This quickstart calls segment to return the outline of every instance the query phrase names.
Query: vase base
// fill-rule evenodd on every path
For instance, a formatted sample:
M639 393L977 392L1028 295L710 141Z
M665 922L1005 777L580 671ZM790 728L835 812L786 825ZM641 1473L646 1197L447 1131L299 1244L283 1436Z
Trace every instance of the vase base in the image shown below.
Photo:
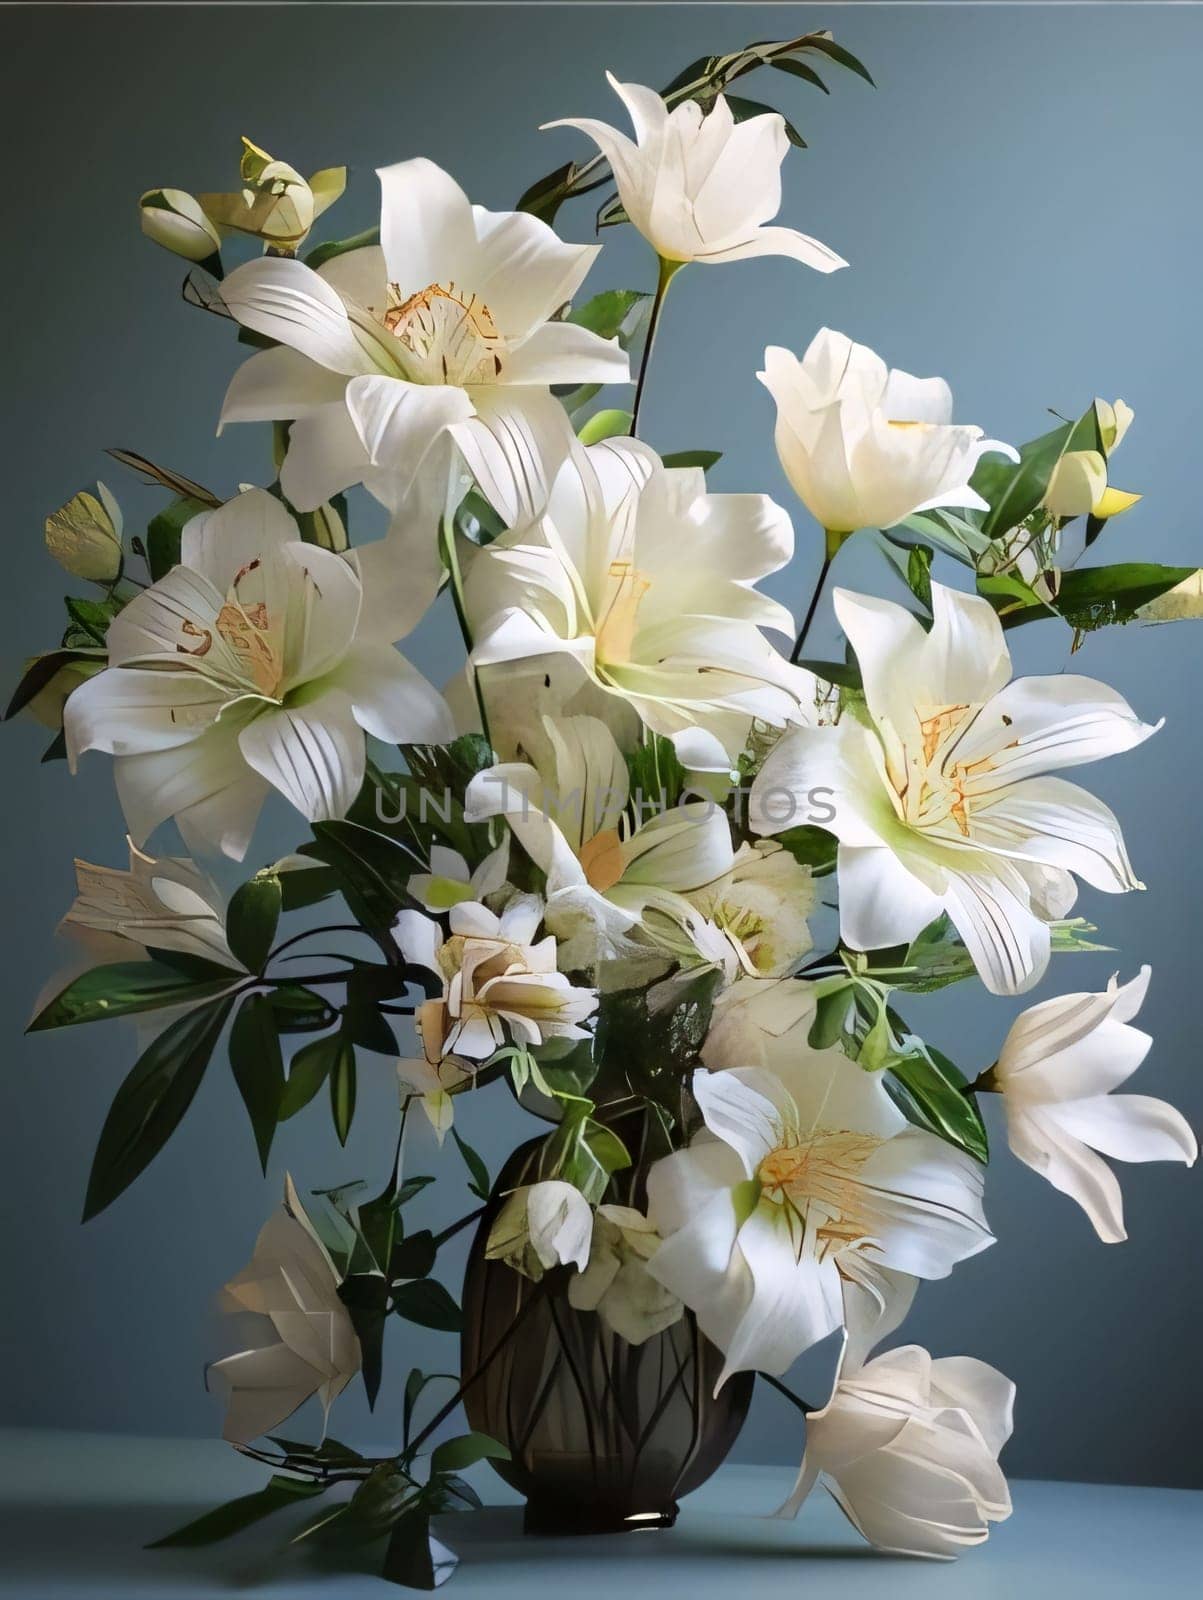
M629 1532L671 1528L677 1520L679 1506L675 1501L663 1508L626 1514L594 1505L568 1504L531 1498L525 1505L524 1533L541 1536L564 1536Z

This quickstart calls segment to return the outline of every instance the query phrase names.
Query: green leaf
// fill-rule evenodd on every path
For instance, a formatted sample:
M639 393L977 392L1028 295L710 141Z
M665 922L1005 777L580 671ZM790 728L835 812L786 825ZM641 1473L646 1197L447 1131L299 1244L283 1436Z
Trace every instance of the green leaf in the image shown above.
M124 602L110 595L101 600L66 596L64 603L75 628L88 636L88 642L99 646L105 643L109 626L114 617L123 609Z
M400 1286L394 1291L393 1309L396 1314L419 1325L442 1331L459 1332L463 1324L463 1314L450 1294L437 1280L427 1277Z
M238 889L231 898L226 917L227 940L233 954L251 973L262 973L275 937L282 905L281 878L269 869L257 874Z
M824 34L818 33L809 36L806 43L808 49L820 52L836 63L859 76L871 86L876 87L873 78L860 60L849 51Z
M380 231L378 226L374 226L359 233L340 240L327 241L316 246L305 255L304 260L305 264L315 271L323 264L347 252L378 244L380 240Z
M181 498L193 499L201 503L203 508L216 508L222 504L221 498L212 491L181 474L157 464L136 452L121 448L106 448L106 453L126 467L142 476L144 480L168 489Z
M430 1514L425 1509L415 1508L400 1517L392 1528L382 1570L382 1577L401 1586L424 1590L434 1590L451 1578L459 1559L430 1533Z
M481 1200L486 1200L490 1197L491 1187L487 1166L479 1155L460 1135L454 1125L451 1130L452 1137L470 1175L469 1190Z
M282 1104L285 1087L284 1068L275 1015L270 996L261 993L251 995L244 999L234 1019L229 1042L229 1057L234 1077L250 1120L262 1169L265 1174L276 1127L282 1116Z
M179 1018L152 1041L119 1088L102 1129L87 1188L83 1216L85 1222L111 1204L147 1166L176 1128L194 1097L234 1001L228 998L202 1005Z
M971 486L987 500L991 509L982 517L982 532L992 538L1007 534L1041 504L1054 470L1064 453L1073 450L1093 450L1105 455L1096 409L1093 404L1076 422L1067 422L1020 447L1018 465L994 453L982 457L971 479Z
M394 1244L388 1262L388 1272L391 1280L418 1280L428 1277L436 1262L438 1250L433 1234L428 1228L406 1235Z
M272 988L269 997L276 1016L278 1030L282 1033L298 1033L319 1031L329 1027L337 1014L332 1005L315 992L300 985L289 983Z
M338 1295L347 1308L360 1344L361 1358L361 1374L370 1409L374 1407L382 1375L384 1329L388 1310L388 1281L380 1272L358 1272L345 1277L338 1287Z
M431 1453L430 1466L432 1473L460 1472L482 1460L511 1460L511 1451L507 1446L483 1432L473 1431L441 1442Z
M688 450L666 454L662 458L662 463L667 468L699 468L704 471L709 471L722 457L723 452L710 450Z
M774 68L809 82L826 94L831 93L819 75L815 70L804 63L788 57L781 57L767 63Z
M238 1498L212 1510L168 1535L145 1546L150 1549L197 1547L215 1543L249 1527L271 1513L323 1493L325 1485L310 1480L288 1478L276 1474L263 1489Z
M27 667L5 710L4 719L8 720L19 713L43 688L47 687L63 667L82 662L90 662L102 666L107 659L106 652L98 648L85 647L77 649L58 649L36 657Z
M196 960L188 973L159 959L146 961L113 963L91 969L74 980L33 1019L26 1031L35 1032L211 999L235 986L243 975L206 961Z
M310 866L282 871L278 874L281 887L281 910L286 913L310 906L338 892L339 885L337 877L332 868L315 864Z
M1057 596L1050 602L1041 600L1023 585L1017 587L1000 578L979 578L977 588L997 610L1005 629L1055 615L1083 632L1135 620L1139 609L1193 575L1195 568L1143 563L1119 563L1104 567L1067 569L1061 573Z
M577 171L576 162L569 161L533 184L522 194L517 203L516 209L538 216L549 223L553 221L560 205L567 197L567 191Z
M613 437L628 436L631 431L633 416L631 412L619 409L604 409L595 413L585 421L578 431L578 437L581 443L588 446Z
M640 802L654 801L660 809L667 810L676 806L686 786L687 774L670 739L663 735L648 732L643 741L626 757L631 801L636 808L635 821L640 822L645 819L638 809Z
M853 661L844 662L829 660L807 659L799 662L798 665L812 672L826 682L833 684L841 688L857 692L863 692L863 682L859 666Z
M889 1064L885 1079L886 1087L908 1120L934 1133L984 1163L988 1161L989 1153L987 1134L976 1099L968 1090L968 1081L949 1059L933 1047L908 1034L901 1018L891 1011L888 1017L896 1032L915 1045L913 1052L894 1058Z
M809 866L816 877L828 874L835 870L838 848L838 840L824 829L811 825L798 825L774 836L776 842L782 845L800 865Z
M347 980L343 1027L347 1037L357 1045L379 1054L397 1057L397 1041L388 1018L379 1009L381 1002L386 1002L405 992L407 985L404 969L373 964L357 964Z
M616 338L625 350L634 342L649 312L653 296L647 291L626 290L605 290L579 306L573 307L565 320L586 329L604 339Z
M379 936L389 933L399 910L408 902L407 883L414 872L423 870L423 864L411 852L386 835L355 823L340 820L313 823L314 842L303 847L303 853L314 856L334 869L344 896L356 918L369 932Z
M345 1146L354 1115L356 1102L356 1060L354 1044L341 1032L337 1035L338 1049L331 1063L329 1079L332 1117L336 1134L341 1145Z
M152 581L159 582L180 560L181 536L184 525L194 517L207 509L206 502L192 496L180 496L149 522L146 532L146 547L147 561Z
M453 1386L458 1386L459 1380L456 1375L448 1373L427 1373L417 1368L412 1368L407 1378L404 1391L403 1408L403 1444L408 1447L411 1433L415 1408L422 1394L430 1383L442 1380L451 1382Z

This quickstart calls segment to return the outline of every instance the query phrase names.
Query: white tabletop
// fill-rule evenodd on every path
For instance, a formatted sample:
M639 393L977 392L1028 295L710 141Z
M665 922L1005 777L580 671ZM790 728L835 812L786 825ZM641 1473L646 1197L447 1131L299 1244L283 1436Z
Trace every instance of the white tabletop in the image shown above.
M951 1566L882 1556L866 1548L825 1494L815 1495L795 1523L766 1519L793 1479L786 1467L727 1466L685 1503L676 1529L584 1538L526 1538L514 1495L485 1468L471 1474L491 1505L486 1510L442 1519L440 1533L462 1561L443 1593L450 1600L526 1600L545 1594L584 1600L685 1595L691 1600L732 1600L752 1592L818 1600L1078 1600L1116 1600L1195 1593L1203 1563L1203 1492L1029 1481L1014 1484L1015 1516L995 1529L989 1542ZM141 1546L220 1502L262 1486L267 1473L215 1441L0 1430L0 1594L18 1600L216 1600L241 1589L259 1600L384 1600L400 1592L375 1576L381 1549L358 1551L355 1571L287 1542L298 1521L291 1509L224 1543L199 1549L144 1552Z

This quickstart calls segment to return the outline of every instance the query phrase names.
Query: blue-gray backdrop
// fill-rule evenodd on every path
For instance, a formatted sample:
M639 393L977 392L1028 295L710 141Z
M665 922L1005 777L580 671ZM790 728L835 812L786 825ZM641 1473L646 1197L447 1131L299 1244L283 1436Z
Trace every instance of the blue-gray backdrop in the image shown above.
M224 386L240 354L226 327L180 303L181 264L139 237L135 198L150 185L230 188L242 132L305 170L347 161L353 177L330 227L351 233L375 219L375 165L422 153L446 165L482 204L504 208L533 177L585 148L571 132L537 133L539 121L586 113L621 121L602 69L655 86L700 54L827 25L872 68L878 88L832 69L830 98L780 74L758 88L794 114L811 147L788 157L782 219L832 243L853 265L830 279L775 260L687 273L674 291L645 414L659 448L722 448L713 486L790 495L772 450L772 407L753 375L768 341L801 349L822 322L870 343L896 365L952 380L959 418L1016 441L1100 395L1122 395L1138 412L1117 476L1147 498L1106 536L1112 555L1200 562L1198 81L1203 10L1154 7L675 6L38 8L5 12L2 76L7 241L0 263L7 350L4 676L57 638L63 577L41 547L44 515L100 473L137 523L161 503L100 454L104 445L130 446L226 491L267 475L265 429L213 433ZM288 1167L309 1187L383 1173L396 1094L387 1060L369 1057L356 1129L340 1153L320 1104L283 1129L264 1182L229 1072L215 1065L180 1133L131 1192L85 1229L77 1223L88 1164L107 1103L133 1057L123 1024L22 1040L30 1002L57 959L51 930L73 895L71 856L119 864L123 829L106 759L38 766L45 733L25 719L4 731L3 1191L6 1218L0 1395L7 1421L99 1429L211 1433L219 1421L201 1375L220 1338L210 1310L214 1289L242 1263ZM998 1245L922 1293L907 1331L939 1353L973 1352L1019 1382L1018 1428L1007 1462L1015 1473L1199 1486L1200 1183L1177 1167L1139 1167L1123 1173L1130 1242L1103 1247L1077 1208L1009 1159L995 1118L997 1156L987 1193ZM1203 880L1198 824L1200 626L1120 629L1089 638L1074 666L1116 685L1165 730L1138 752L1100 767L1089 782L1123 816L1146 895L1082 898L1117 953L1060 960L1039 993L1102 985L1113 968L1155 967L1146 1020L1157 1042L1138 1086L1171 1097L1200 1125L1198 922ZM972 1073L993 1059L1016 1005L964 988L912 1008L916 1022ZM738 1448L744 1459L788 1460L798 1448L796 1418L770 1395L759 1400ZM501 1100L464 1105L462 1124L493 1165L527 1120ZM648 284L648 252L628 230L608 232L593 287ZM437 680L455 665L451 614L439 609L422 627L413 653ZM798 569L769 587L795 605L817 568L817 531L797 506ZM1066 663L1067 635L1050 627L1015 639L1024 670L1054 671ZM356 1386L337 1430L385 1441L394 1425L396 1387L370 1419ZM281 806L265 816L249 864L272 860L304 832ZM447 1364L434 1335L397 1329L391 1370ZM840 557L841 577L889 590L885 567L853 545ZM456 1184L427 1208L440 1221L466 1208ZM590 236L588 203L562 214L570 237Z

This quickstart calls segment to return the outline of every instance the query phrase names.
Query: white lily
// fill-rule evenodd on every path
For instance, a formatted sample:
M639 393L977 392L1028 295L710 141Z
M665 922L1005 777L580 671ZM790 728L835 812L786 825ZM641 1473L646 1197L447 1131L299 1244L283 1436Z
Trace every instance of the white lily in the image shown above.
M393 568L383 543L365 547L346 558L300 542L295 524L277 498L253 488L213 512L194 517L183 529L180 564L129 603L109 626L107 669L80 686L66 703L63 726L72 770L83 751L97 748L114 755L118 790L131 833L139 845L165 819L175 816L186 839L242 859L267 790L273 786L310 820L343 817L361 787L365 768L365 731L390 742L437 741L452 737L452 721L442 698L392 646L406 620L402 573Z
M1121 1191L1115 1176L1097 1152L1122 1161L1176 1160L1192 1165L1199 1151L1195 1137L1181 1113L1164 1101L1144 1095L1111 1095L1143 1063L1153 1039L1131 1024L1146 995L1151 969L1145 965L1135 979L1121 987L1113 976L1105 993L1078 993L1057 997L1028 1008L1013 1024L991 1075L1003 1099L1010 1147L1016 1156L1081 1206L1104 1243L1125 1240Z
M417 1016L427 1062L439 1061L451 1054L479 1062L511 1039L532 1047L553 1038L581 1039L589 1032L581 1025L597 1009L596 991L574 986L556 967L556 940L550 936L532 944L543 915L543 902L535 895L514 895L499 916L475 902L462 902L449 909L450 938L444 940L439 924L417 912L402 910L392 931L405 959L444 978L445 996L425 1003Z
M653 1276L695 1312L704 1333L727 1355L719 1386L734 1372L754 1369L781 1376L798 1356L844 1323L843 1282L875 1275L882 1267L924 1278L946 1277L954 1265L993 1242L981 1210L982 1168L932 1134L908 1125L889 1097L879 1075L867 1073L837 1050L812 1051L802 1035L774 1072L756 1068L695 1072L692 1089L706 1127L689 1146L658 1161L648 1177L648 1214L666 1242L648 1264Z
M838 589L835 609L861 669L865 694L864 716L846 713L835 726L790 730L771 751L753 785L748 813L753 831L770 834L788 826L809 794L824 792L835 814L826 825L837 837L841 935L856 950L874 950L906 943L947 911L987 987L994 993L1020 993L1038 980L1050 959L1049 919L1063 916L1077 895L1072 872L1107 893L1138 889L1114 814L1085 790L1047 773L1136 747L1157 729L1140 721L1122 696L1096 680L1068 674L1011 680L1011 664L999 619L986 601L933 584L930 633L900 605Z
M567 244L533 215L475 208L450 176L429 160L415 159L382 169L381 244L338 254L315 271L295 260L269 257L240 266L222 282L222 299L238 322L281 345L251 357L235 376L225 401L221 422L287 419L293 421L280 483L297 509L313 509L358 482L397 513L425 584L433 574L434 529L426 521L443 510L456 445L484 493L508 523L541 509L552 475L573 442L572 427L549 385L628 381L628 359L617 345L571 323L552 319L579 287L600 247Z
M505 1262L537 1283L546 1271L558 1265L572 1265L583 1272L588 1265L593 1228L593 1212L587 1200L573 1185L559 1180L546 1180L520 1187L508 1194L492 1225L486 1247L486 1258Z
M817 890L809 867L799 864L785 848L764 840L742 844L725 876L687 896L706 919L726 935L744 972L762 977L781 977L793 969L814 944L807 921L817 902Z
M942 378L919 379L898 369L888 370L879 355L826 327L817 334L801 359L780 346L765 349L765 368L757 375L777 403L775 442L783 470L798 495L827 534L830 554L849 533L865 527L890 528L915 512L939 507L988 508L986 501L968 485L981 454L992 451L1018 459L1012 447L983 437L980 427L952 424L952 394Z
M92 865L76 858L77 897L58 928L79 941L95 963L143 958L149 950L168 950L201 958L232 969L233 975L245 970L230 949L225 934L225 899L207 876L188 858L156 858L141 851L129 840L129 870Z
M684 1310L682 1302L649 1274L646 1264L663 1242L648 1218L633 1208L604 1203L596 1208L588 1264L570 1279L567 1292L569 1303L577 1310L595 1311L610 1331L632 1345L638 1345L680 1320Z
M862 1365L845 1361L828 1405L806 1416L806 1448L798 1483L780 1514L793 1515L821 1480L859 1533L878 1549L947 1560L988 1538L990 1523L1007 1519L1011 1511L1010 1493L997 1459L1012 1430L1014 1384L987 1364L965 1356L933 1360L926 1350L912 1344L889 1351Z
M560 119L542 128L575 127L594 141L610 165L622 205L631 221L664 261L721 263L761 256L789 256L825 274L848 264L818 240L788 228L766 226L780 209L782 197L780 169L789 146L783 117L772 111L736 122L725 96L718 94L707 114L695 101L685 100L670 112L656 91L634 83L621 83L609 72L606 78L630 115L636 141L597 119Z
M362 1356L350 1315L338 1294L339 1278L329 1255L308 1220L291 1179L286 1176L284 1205L261 1229L250 1264L225 1287L233 1310L253 1312L266 1319L265 1332L276 1341L227 1357L209 1367L230 1392L223 1438L243 1445L277 1427L314 1393L319 1396L324 1414L361 1367Z
M691 770L728 770L744 746L754 717L779 728L802 717L801 705L814 697L814 678L786 661L763 636L762 627L792 636L794 619L782 605L755 590L756 582L785 565L793 551L793 531L787 514L764 495L707 493L700 469L667 469L647 447L626 439L596 445L567 463L557 477L546 515L524 529L514 529L479 553L467 574L466 597L477 644L472 660L477 667L542 658L567 659L585 682L632 709L650 729L674 739L684 765Z
M611 731L597 718L580 716L543 720L547 757L538 765L506 762L475 775L465 795L465 818L472 822L502 815L529 856L546 876L546 925L561 941L559 963L569 970L581 970L630 952L630 936L649 906L691 922L691 906L680 897L728 872L733 861L729 826L721 810L702 799L652 814L632 828L625 815L631 796L628 769Z

